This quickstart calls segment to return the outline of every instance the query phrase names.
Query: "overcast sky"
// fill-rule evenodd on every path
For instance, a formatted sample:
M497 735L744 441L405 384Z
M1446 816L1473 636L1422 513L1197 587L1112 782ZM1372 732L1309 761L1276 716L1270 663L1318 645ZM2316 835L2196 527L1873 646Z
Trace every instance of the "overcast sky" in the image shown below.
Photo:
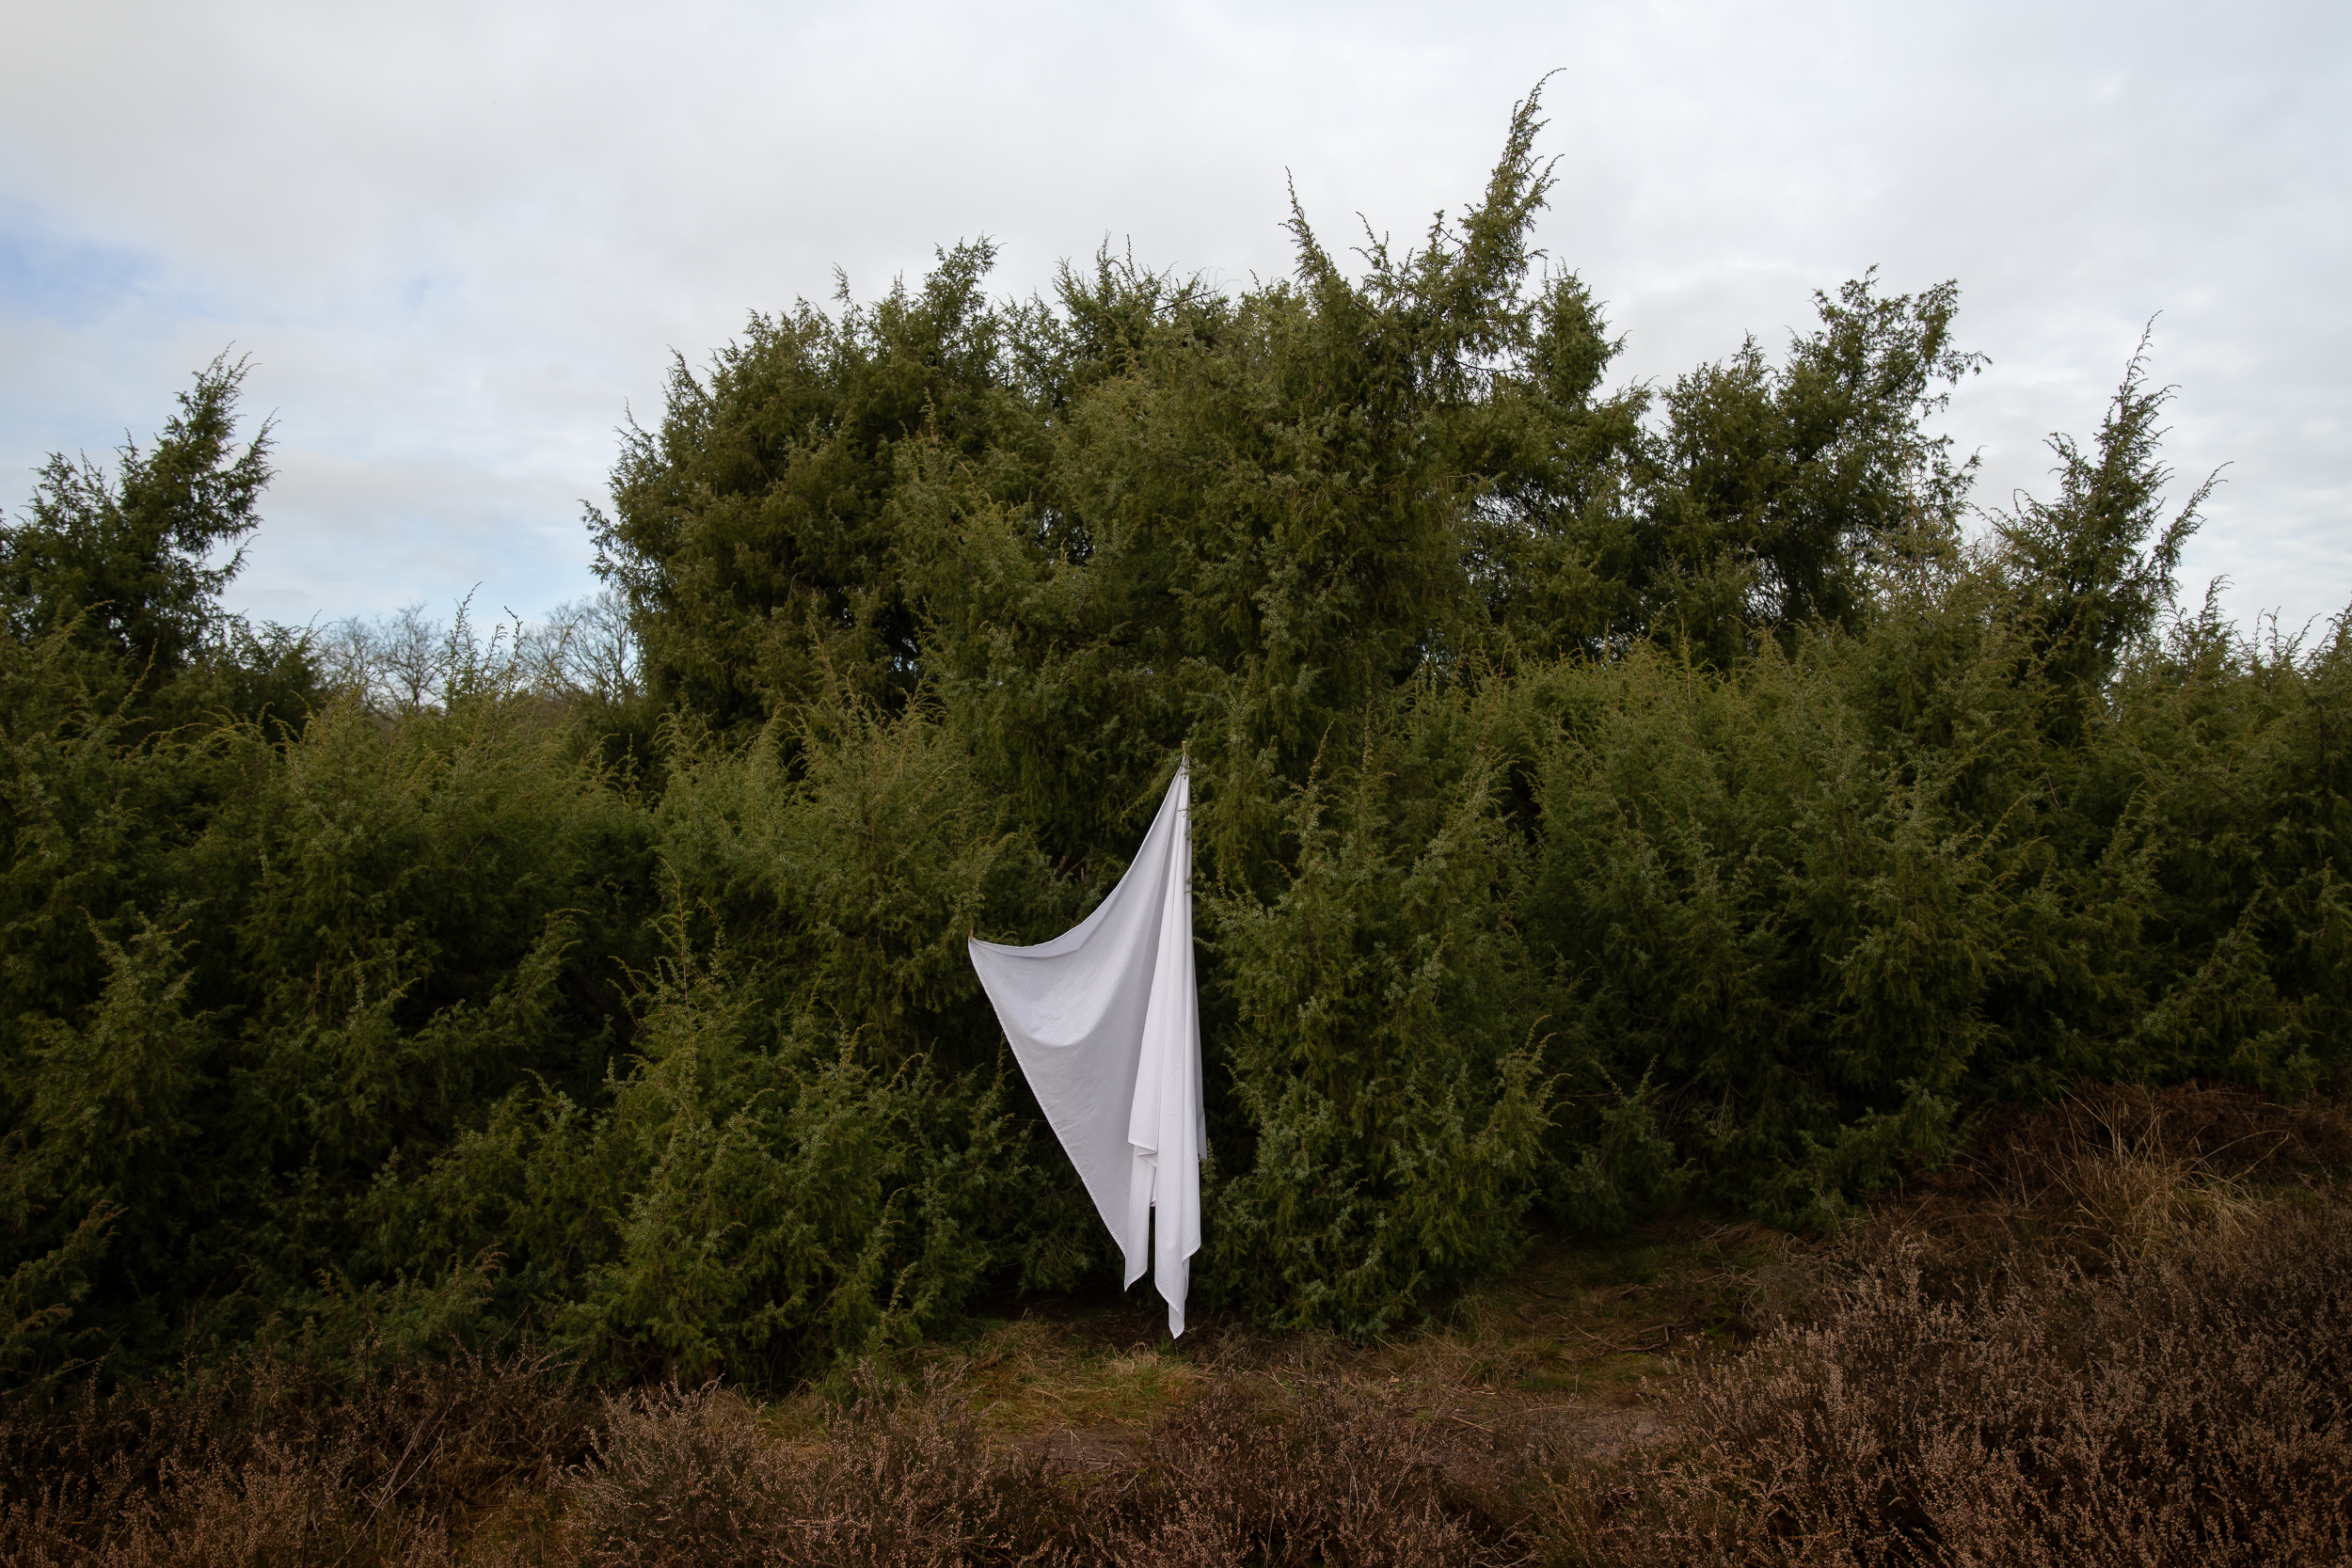
M1438 4L944 5L253 4L0 1L0 508L20 505L44 455L151 434L192 372L226 346L253 357L246 406L277 417L278 477L231 603L282 622L449 603L479 583L478 608L536 613L595 589L580 501L602 497L625 408L656 415L669 349L700 361L755 309L830 297L836 264L864 297L926 270L935 245L986 233L1000 242L999 291L1025 295L1107 240L1146 262L1236 283L1288 271L1285 177L1328 239L1348 244L1363 218L1404 240L1480 192L1516 100L1553 69L1541 150L1560 160L1541 242L1592 285L1627 341L1617 378L1665 378L1757 337L1775 350L1811 321L1811 293L1875 265L1895 291L1960 280L1962 341L1993 362L1955 396L1948 428L1984 459L1983 503L2046 484L2048 432L2090 434L2151 316L2155 377L2179 386L2166 453L2185 481L2229 464L2186 568L2195 584L2226 574L2234 615L2278 610L2291 626L2352 604L2352 8L2344 5Z

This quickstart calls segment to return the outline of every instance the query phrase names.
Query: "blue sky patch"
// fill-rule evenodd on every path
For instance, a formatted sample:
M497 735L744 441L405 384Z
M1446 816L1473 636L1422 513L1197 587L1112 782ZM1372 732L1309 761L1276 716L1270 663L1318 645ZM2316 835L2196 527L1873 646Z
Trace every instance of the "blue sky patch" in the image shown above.
M155 280L156 267L150 257L133 248L102 245L59 235L24 213L0 213L0 303L13 314L52 320L68 326L87 325L123 302L150 292Z

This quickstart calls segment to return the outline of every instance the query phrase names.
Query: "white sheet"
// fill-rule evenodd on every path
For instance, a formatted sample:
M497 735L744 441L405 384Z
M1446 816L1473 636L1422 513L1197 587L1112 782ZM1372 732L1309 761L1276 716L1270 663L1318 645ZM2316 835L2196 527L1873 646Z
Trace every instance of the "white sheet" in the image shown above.
M1123 1254L1126 1286L1141 1277L1150 1250L1157 1289L1168 1304L1171 1336L1184 1333L1190 1258L1200 1246L1199 1165L1205 1150L1197 988L1191 930L1188 766L1182 763L1134 863L1099 907L1070 932L1029 948L969 942L971 958L1033 1092Z

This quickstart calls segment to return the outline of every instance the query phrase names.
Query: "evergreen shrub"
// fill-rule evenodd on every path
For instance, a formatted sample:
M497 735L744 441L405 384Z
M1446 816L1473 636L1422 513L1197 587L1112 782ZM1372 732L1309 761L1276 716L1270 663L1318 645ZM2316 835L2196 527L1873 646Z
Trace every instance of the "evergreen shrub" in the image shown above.
M2290 1098L2343 1069L2351 989L2344 711L2352 628L2258 638L2178 601L2174 572L2203 491L2166 512L2159 388L2136 357L2093 438L2055 441L2055 493L1968 531L1970 471L1930 423L1978 361L1954 346L1957 290L1844 285L1777 358L1754 341L1663 388L1606 385L1617 345L1589 288L1532 246L1549 180L1530 100L1480 200L1405 250L1374 239L1344 266L1295 209L1296 277L1228 290L1103 255L1041 301L992 300L982 241L875 303L759 316L702 372L677 362L659 424L629 431L592 535L641 658L575 683L539 642L457 627L388 675L360 646L221 616L215 552L254 526L268 442L234 440L235 367L210 367L159 441L107 469L56 459L0 547L0 1364L32 1386L97 1362L124 1374L250 1341L479 1349L528 1330L612 1372L783 1383L949 1324L994 1292L1061 1289L1110 1267L1107 1241L1011 1064L961 943L1041 941L1082 918L1121 874L1182 753L1192 758L1211 1159L1200 1296L1261 1321L1373 1335L1512 1262L1536 1220L1605 1231L1681 1195L1810 1225L1947 1157L1979 1106L2048 1096L2077 1079L2234 1082Z

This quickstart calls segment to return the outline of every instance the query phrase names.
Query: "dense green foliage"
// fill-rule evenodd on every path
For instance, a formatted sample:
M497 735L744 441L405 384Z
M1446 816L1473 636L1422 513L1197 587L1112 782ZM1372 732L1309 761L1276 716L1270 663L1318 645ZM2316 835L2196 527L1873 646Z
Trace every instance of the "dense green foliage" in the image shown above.
M679 362L659 428L630 431L595 533L643 653L640 678L566 685L461 624L399 700L301 640L219 618L217 551L253 526L267 442L233 443L234 368L213 366L152 451L127 449L117 476L58 458L0 541L0 1361L19 1379L103 1353L122 1370L258 1336L419 1345L531 1328L610 1368L779 1379L949 1322L988 1292L1065 1287L1107 1267L1106 1241L1011 1067L961 942L1044 939L1113 885L1185 745L1194 758L1212 1164L1200 1295L1264 1321L1371 1333L1512 1260L1534 1215L1603 1230L1676 1194L1810 1222L1945 1152L1973 1104L2047 1093L2076 1077L2233 1079L2291 1095L2344 1065L2351 830L2339 718L2352 685L2352 633L2259 644L2172 598L2194 504L2165 517L2157 389L2136 360L2091 442L2057 441L2058 492L1964 538L1968 473L1928 425L1974 361L1952 345L1955 289L1901 297L1851 282L1776 362L1754 342L1663 388L1603 389L1614 344L1587 288L1529 249L1546 184L1529 103L1480 203L1402 255L1375 244L1350 277L1295 213L1298 277L1230 293L1104 258L1043 304L991 301L982 243L873 306L759 317L701 373Z

